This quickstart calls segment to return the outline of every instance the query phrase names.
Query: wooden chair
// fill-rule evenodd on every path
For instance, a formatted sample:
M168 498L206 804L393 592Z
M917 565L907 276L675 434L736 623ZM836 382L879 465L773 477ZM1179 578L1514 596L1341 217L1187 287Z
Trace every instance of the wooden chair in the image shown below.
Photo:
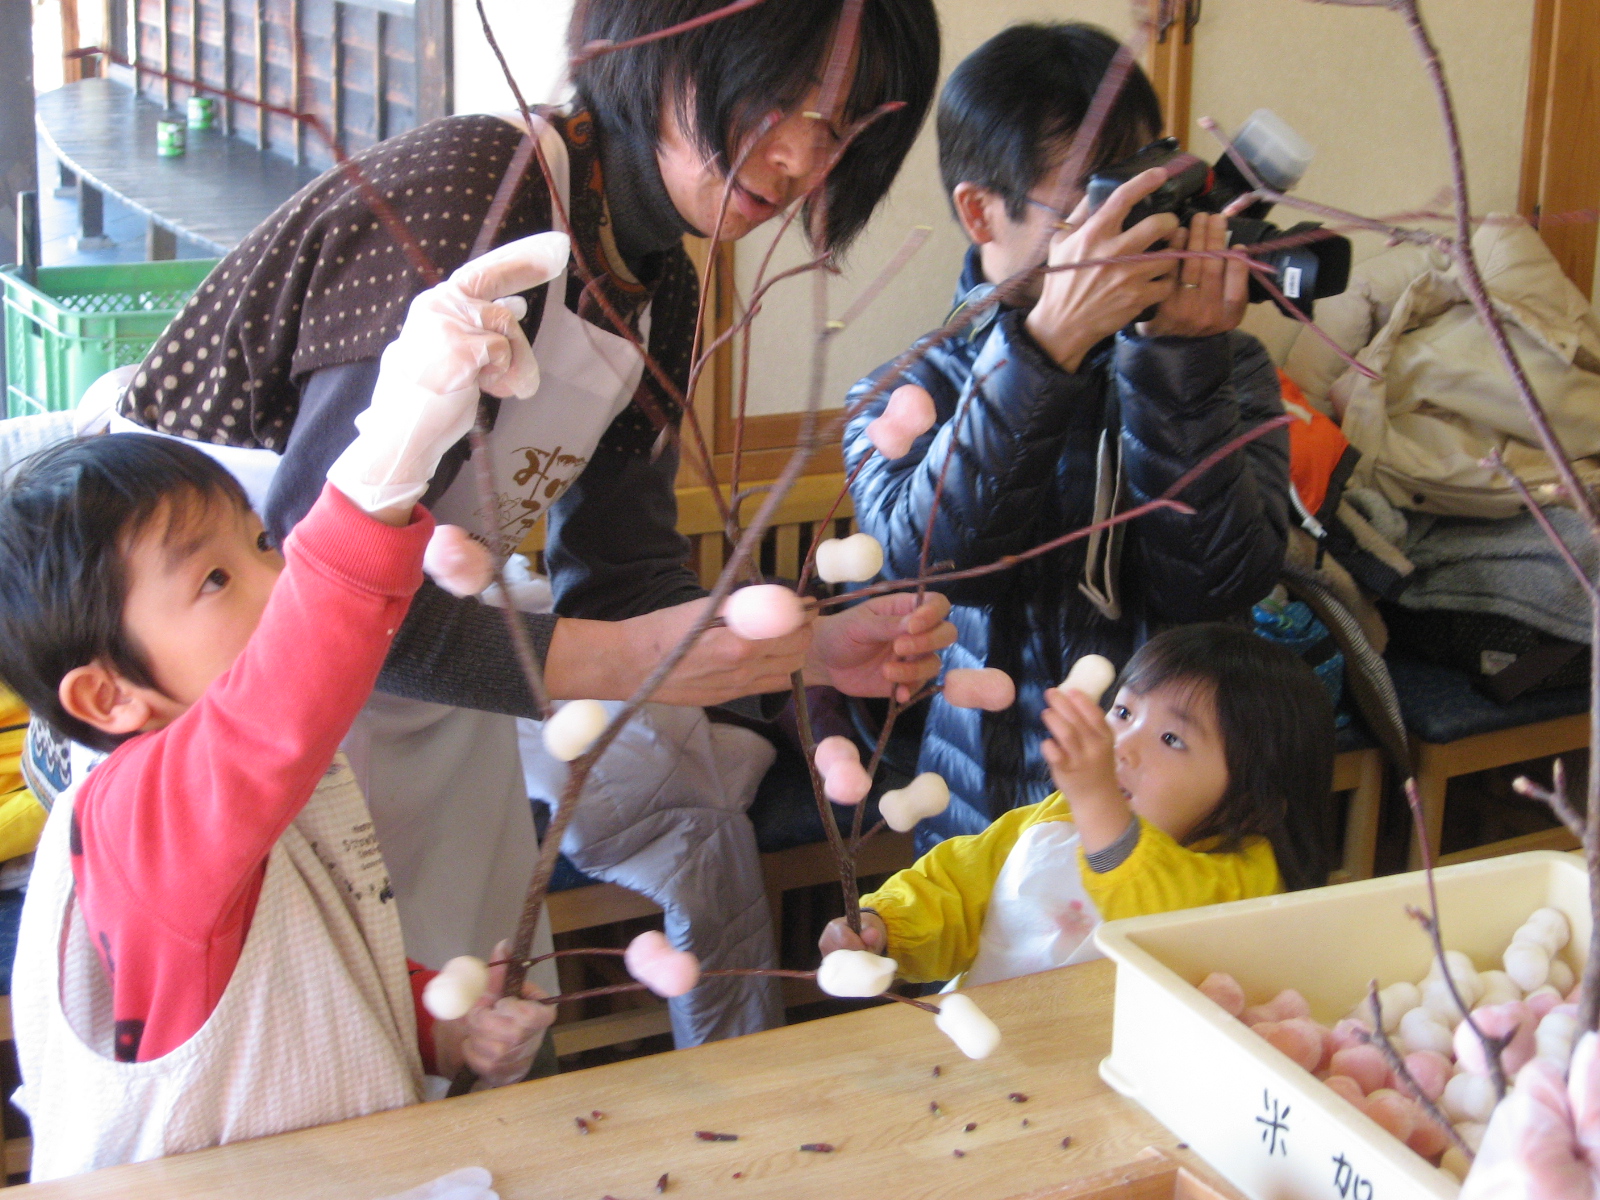
M0 1160L3 1164L3 1173L0 1177L0 1187L6 1186L10 1176L27 1174L31 1159L31 1137L7 1138L0 1127ZM14 1040L10 996L4 994L0 999L0 1044L11 1044Z
M1375 870L1376 849L1383 794L1384 768L1383 751L1376 745L1343 750L1334 759L1333 793L1349 792L1341 865L1330 874L1329 883L1340 883L1371 878Z
M1430 664L1398 658L1390 661L1390 668L1415 749L1415 776L1429 845L1441 865L1536 849L1572 849L1579 843L1563 826L1440 856L1439 849L1449 779L1589 746L1589 689L1585 687L1539 692L1502 706L1474 691L1466 674ZM1412 870L1422 865L1421 843L1413 833L1409 859Z

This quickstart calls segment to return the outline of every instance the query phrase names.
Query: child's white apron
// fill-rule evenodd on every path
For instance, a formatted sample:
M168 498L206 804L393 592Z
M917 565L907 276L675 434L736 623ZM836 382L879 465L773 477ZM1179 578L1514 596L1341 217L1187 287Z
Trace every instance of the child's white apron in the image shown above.
M1091 936L1102 919L1084 887L1079 866L1081 838L1074 822L1047 820L1025 830L1011 850L994 885L973 964L959 982L964 986L992 982L1102 957Z
M13 1018L23 1085L13 1097L32 1121L32 1179L38 1181L361 1116L419 1101L422 1079L412 996L396 908L369 814L343 756L332 765L300 815L272 848L244 950L218 1005L200 1031L173 1052L151 1062L116 1062L110 986L75 903L69 851L76 786L59 796L44 830L24 908L14 969Z

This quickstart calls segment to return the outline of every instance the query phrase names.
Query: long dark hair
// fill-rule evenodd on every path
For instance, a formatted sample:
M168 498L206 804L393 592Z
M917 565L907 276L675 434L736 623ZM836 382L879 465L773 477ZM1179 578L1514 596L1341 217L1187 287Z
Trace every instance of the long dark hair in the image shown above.
M703 154L727 172L737 148L770 111L792 111L820 77L845 0L769 0L751 9L668 38L592 58L573 70L578 101L594 114L602 129L611 129L652 146L658 142L662 103L674 99L682 105L680 120ZM845 120L854 122L887 101L902 101L905 107L878 120L856 139L832 173L825 188L825 224L817 239L825 250L842 250L859 233L889 188L924 119L933 98L939 67L940 36L933 0L868 0L862 5L856 72L845 107ZM621 42L701 16L724 6L727 0L587 0L576 7L570 38L574 48L597 39ZM807 211L807 230L813 230L813 212Z
M1264 837L1271 843L1285 887L1295 890L1326 885L1331 855L1331 794L1335 732L1333 707L1328 692L1307 665L1292 652L1237 625L1210 623L1176 627L1154 637L1131 658L1118 684L1141 696L1168 683L1203 690L1213 697L1229 776L1226 791L1215 809L1186 839L1191 845L1215 839L1214 852L1236 852L1248 837Z

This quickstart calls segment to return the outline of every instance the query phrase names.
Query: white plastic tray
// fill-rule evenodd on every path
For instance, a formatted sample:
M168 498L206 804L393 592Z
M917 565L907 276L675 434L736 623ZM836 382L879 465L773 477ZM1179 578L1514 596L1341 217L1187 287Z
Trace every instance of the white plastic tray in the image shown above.
M1291 986L1306 995L1316 1018L1331 1025L1366 995L1368 981L1420 980L1431 964L1431 945L1405 906L1426 907L1424 876L1413 873L1205 908L1107 923L1096 934L1098 944L1117 964L1112 1055L1101 1064L1101 1076L1116 1090L1139 1103L1252 1200L1389 1200L1393 1197L1454 1197L1458 1189L1451 1180L1199 993L1195 985L1213 970L1233 974L1256 1004ZM1435 873L1446 947L1465 951L1483 970L1492 967L1527 914L1545 904L1562 910L1572 923L1573 940L1563 955L1580 974L1591 926L1586 870L1578 857L1547 850L1442 868Z

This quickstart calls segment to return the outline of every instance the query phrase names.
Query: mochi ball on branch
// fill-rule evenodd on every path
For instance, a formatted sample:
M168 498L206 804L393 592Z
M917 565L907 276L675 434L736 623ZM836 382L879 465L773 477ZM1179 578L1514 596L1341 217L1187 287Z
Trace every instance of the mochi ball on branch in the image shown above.
M859 532L843 539L827 539L818 544L815 557L815 566L818 577L830 583L867 581L875 577L882 569L884 554L881 544L869 534Z
M935 405L929 391L915 384L903 384L892 393L882 413L866 426L866 437L884 458L892 460L904 457L910 450L916 439L932 427L936 419Z
M584 699L565 702L543 723L541 738L546 751L559 761L570 762L584 754L607 727L609 719L606 709L600 701Z
M436 585L455 596L464 597L477 595L487 589L494 578L494 562L488 549L459 526L442 524L434 529L424 553L423 569Z
M774 584L760 584L741 588L731 594L723 605L721 616L727 627L737 636L748 641L761 641L784 637L800 628L805 619L805 609L798 595L789 588Z
M674 948L661 931L650 930L640 934L631 941L624 953L624 964L630 975L657 995L668 998L680 996L692 990L699 983L700 967L698 959L691 953Z
M438 1020L454 1020L464 1016L484 993L488 982L488 969L484 961L472 956L459 956L448 961L440 971L424 986L422 998L425 1009Z
M968 1058L981 1059L988 1057L1001 1043L1001 1034L998 1028L967 995L959 992L943 996L935 1023Z
M919 820L942 813L948 805L950 794L948 786L941 776L933 772L918 774L905 788L887 791L879 801L880 814L887 825L898 832L908 832Z
M814 760L818 773L822 777L824 794L834 803L851 806L861 803L870 791L871 779L860 761L859 751L855 744L845 737L836 735L825 738L818 744L814 754Z
M816 981L819 988L827 994L844 998L868 998L882 995L892 983L897 970L897 961L863 950L839 949L826 954L818 970Z
M942 687L943 698L954 707L999 712L1009 708L1015 703L1016 691L1014 680L1004 671L996 668L952 668L945 672Z

